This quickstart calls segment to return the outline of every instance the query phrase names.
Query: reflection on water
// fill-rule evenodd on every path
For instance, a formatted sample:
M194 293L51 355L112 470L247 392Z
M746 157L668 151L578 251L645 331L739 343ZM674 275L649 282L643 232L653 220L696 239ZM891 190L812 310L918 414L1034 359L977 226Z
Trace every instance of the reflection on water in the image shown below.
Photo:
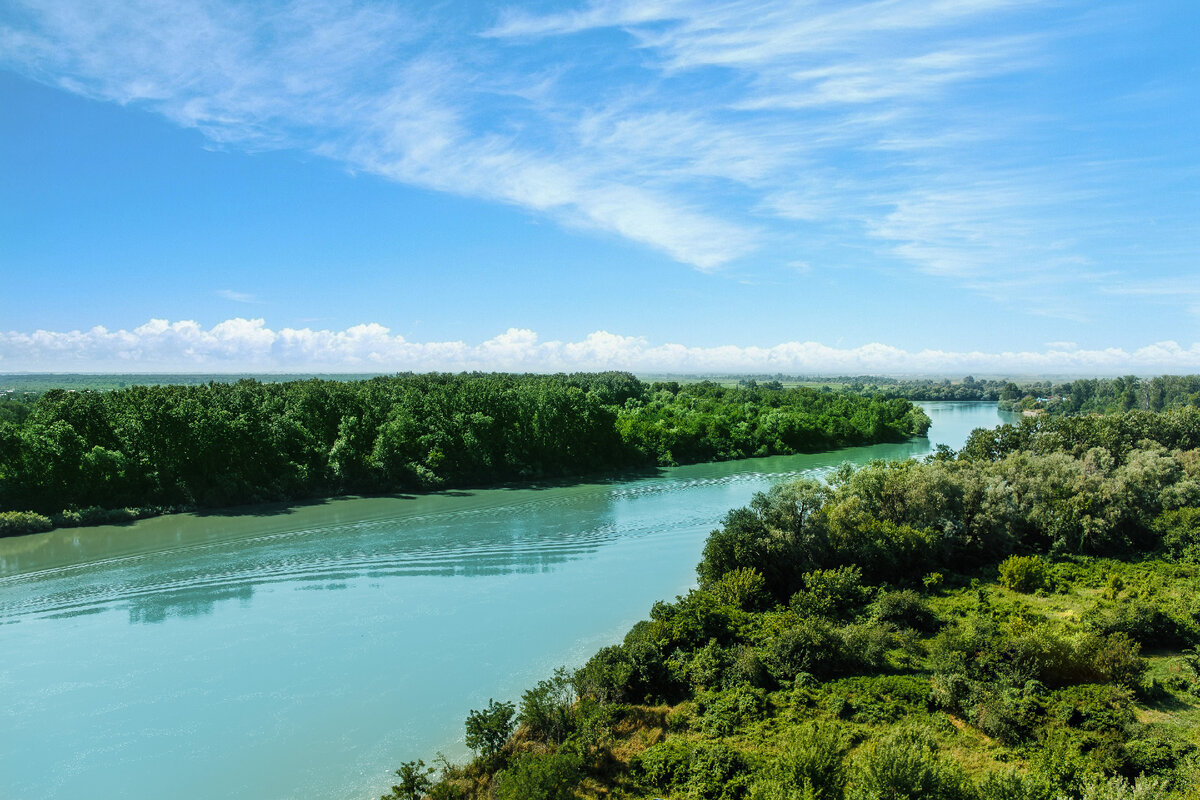
M170 617L181 617L212 614L217 603L228 600L240 600L244 606L248 604L254 592L253 586L248 585L240 586L224 586L214 589L208 588L195 589L191 588L144 595L132 598L128 606L130 623L163 623ZM93 609L85 609L82 613L89 612Z
M385 790L395 764L441 750L461 755L461 719L492 696L512 698L559 663L577 663L644 615L654 601L687 589L705 536L726 511L783 478L822 475L843 462L922 455L937 441L958 448L972 428L999 422L994 404L925 404L935 424L928 439L825 453L673 468L630 480L541 488L494 489L413 497L342 499L291 507L265 507L232 514L181 515L0 541L0 689L9 700L8 739L0 748L0 796L24 797L296 797L367 798Z

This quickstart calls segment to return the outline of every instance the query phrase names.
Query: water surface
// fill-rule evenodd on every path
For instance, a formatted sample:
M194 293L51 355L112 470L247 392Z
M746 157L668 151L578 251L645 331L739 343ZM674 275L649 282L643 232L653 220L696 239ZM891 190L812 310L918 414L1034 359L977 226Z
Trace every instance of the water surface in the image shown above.
M0 540L0 691L6 706L0 728L0 798L322 798L368 800L385 790L398 763L442 750L452 758L463 756L462 719L491 698L513 699L559 664L577 665L598 648L616 640L656 602L691 587L704 538L726 511L787 476L822 474L841 463L924 455L938 442L960 448L970 430L1011 420L989 403L925 403L934 424L927 439L817 454L677 467L632 480L553 487L452 492L418 497L341 499L301 507L252 509L240 514L190 514Z

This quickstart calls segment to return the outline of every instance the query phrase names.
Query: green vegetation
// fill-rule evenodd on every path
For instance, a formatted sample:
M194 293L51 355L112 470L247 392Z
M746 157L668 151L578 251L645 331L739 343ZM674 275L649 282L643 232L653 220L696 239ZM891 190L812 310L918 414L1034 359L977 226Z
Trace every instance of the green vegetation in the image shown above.
M1079 800L1196 797L1200 779L1200 450L1192 437L1200 411L1190 409L1161 415L1132 412L1110 419L1067 419L976 434L963 453L841 470L826 484L805 480L779 485L729 514L706 542L696 590L658 605L616 645L604 648L573 674L561 671L525 694L513 733L465 766L443 765L430 798L705 798L709 800L867 800L937 798L960 800Z
M624 469L825 449L837 446L901 440L927 431L929 419L909 402L826 394L811 390L731 389L712 384L646 384L625 373L569 375L404 375L360 381L313 380L266 384L250 380L187 386L136 386L112 392L49 390L32 402L10 401L23 410L0 418L0 511L33 512L59 525L122 521L166 510L198 506L211 507L342 494L411 491L608 473ZM42 529L42 518L6 518L0 531L9 534Z
M998 397L1002 409L1037 411L1058 415L1118 413L1131 410L1160 411L1185 407L1200 407L1200 375L1183 376L1161 376L1146 380L1133 376L1104 379L1083 379L1061 384L1044 383L1031 385L1007 384Z

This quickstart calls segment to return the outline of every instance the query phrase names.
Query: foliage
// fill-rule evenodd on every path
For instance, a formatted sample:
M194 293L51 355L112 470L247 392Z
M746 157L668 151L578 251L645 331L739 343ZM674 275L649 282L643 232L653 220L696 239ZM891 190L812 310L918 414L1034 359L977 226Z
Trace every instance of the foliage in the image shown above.
M909 402L827 394L810 390L725 389L715 384L646 384L629 374L515 375L477 374L400 375L356 381L304 380L269 384L248 379L187 385L140 385L108 391L47 391L32 402L4 400L0 417L0 509L48 514L92 508L211 507L347 493L380 493L562 477L671 463L737 458L907 438L925 432L929 419Z
M0 537L42 532L50 530L54 527L52 520L44 515L28 512L7 511L9 512L0 512Z
M486 759L490 759L498 753L510 736L514 728L515 705L510 702L499 702L489 699L487 708L480 710L471 710L466 720L466 731L465 742L469 748L479 753Z
M1199 762L1195 733L1200 711L1200 655L1175 650L1200 644L1200 568L1192 560L1200 493L1200 452L1190 440L1190 410L1147 420L1135 412L1112 422L1064 421L973 438L978 447L965 454L839 470L824 484L804 479L779 485L728 514L706 542L695 589L654 607L618 644L602 649L569 678L561 671L524 694L521 732L509 739L505 753L515 759L558 753L584 754L574 791L589 797L751 798L755 800L854 800L938 798L961 800L1063 800L1185 797ZM501 785L494 766L483 768L472 798Z
M936 744L933 739L915 732L901 730L880 740L869 743L856 755L849 789L845 796L851 800L906 800L918 798L925 800L967 800L970 796L969 784L961 768L938 754Z
M528 728L529 734L541 740L557 744L565 741L572 731L573 723L572 707L576 698L570 677L565 668L558 668L550 679L544 680L523 694L517 720Z
M999 566L999 582L1002 586L1018 592L1032 592L1045 588L1048 580L1048 573L1045 562L1037 556L1021 556L1013 555L1001 562Z
M675 739L651 747L634 759L630 767L636 780L647 788L681 792L687 796L707 800L740 800L746 793L749 775L749 764L742 753L725 743L693 743Z
M570 753L525 753L509 767L497 775L495 798L499 800L573 800L576 796L573 788L582 777L580 756Z
M422 759L403 763L395 773L400 779L400 784L392 786L392 791L387 795L382 796L381 800L419 800L433 787L430 778L434 771L433 767L426 767Z
M750 790L751 800L789 800L794 797L809 800L840 800L847 780L846 757L849 751L849 737L839 725L816 722L802 725L793 730L783 744L781 752L768 764Z

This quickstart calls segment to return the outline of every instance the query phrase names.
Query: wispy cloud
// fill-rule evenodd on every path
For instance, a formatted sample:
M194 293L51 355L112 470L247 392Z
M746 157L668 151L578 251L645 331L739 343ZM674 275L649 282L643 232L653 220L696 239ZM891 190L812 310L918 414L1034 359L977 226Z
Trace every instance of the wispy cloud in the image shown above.
M246 304L262 304L263 302L251 294L236 291L229 289L222 289L214 293L218 296L231 301Z
M366 371L491 370L546 372L617 369L641 373L710 374L714 373L793 374L1074 374L1085 375L1200 371L1200 341L1187 347L1167 340L1135 349L1083 349L1070 342L1049 342L1043 351L982 352L932 349L910 351L877 342L847 349L806 340L759 346L691 346L680 343L652 343L645 338L597 331L576 342L544 341L533 330L512 328L476 345L461 341L415 342L374 323L358 325L340 331L267 327L263 319L234 318L206 328L193 321L152 320L132 330L45 331L0 333L0 370L11 372L31 370L87 371L210 370L279 372L294 371L362 372Z
M1082 197L1073 169L1028 151L1058 122L993 88L997 81L1057 65L1055 45L1066 33L1046 24L1046 5L1028 0L811 0L617 0L577 3L549 14L514 5L490 17L465 7L316 0L246 4L223 0L101 3L77 0L18 0L0 15L0 64L79 94L152 110L227 147L304 149L394 181L518 206L570 226L607 233L642 244L704 271L740 261L764 270L763 253L789 252L774 265L780 272L804 253L806 236L853 238L859 250L872 243L878 259L1005 301L1033 287L1065 287L1034 313L1057 308L1097 273L1091 253L1069 240L1076 219L1061 212L1062 202ZM1073 4L1056 4L1061 20Z

